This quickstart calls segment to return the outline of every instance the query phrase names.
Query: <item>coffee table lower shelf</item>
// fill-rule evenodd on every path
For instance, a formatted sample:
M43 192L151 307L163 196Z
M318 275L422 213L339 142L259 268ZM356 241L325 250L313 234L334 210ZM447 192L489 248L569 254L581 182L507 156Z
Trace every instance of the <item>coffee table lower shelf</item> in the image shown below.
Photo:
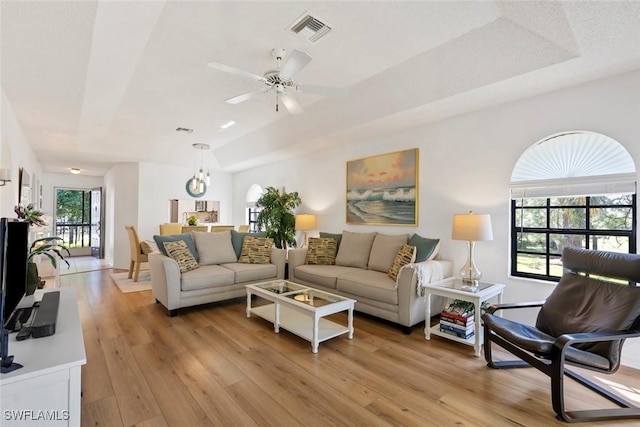
M318 328L317 339L314 343L313 330L314 318L282 305L279 306L279 325L275 324L275 303L255 307L251 307L251 313L256 315L274 324L275 333L279 332L279 327L284 329L312 343L315 348L315 352L317 352L317 344L330 339L349 332L349 328L324 318L318 318Z

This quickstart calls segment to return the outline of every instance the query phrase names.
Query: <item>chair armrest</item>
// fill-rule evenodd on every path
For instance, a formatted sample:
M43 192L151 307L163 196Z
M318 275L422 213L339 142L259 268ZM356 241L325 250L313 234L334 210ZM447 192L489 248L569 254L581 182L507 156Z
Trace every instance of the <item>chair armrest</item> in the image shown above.
M169 310L180 308L181 276L179 265L173 258L166 256L159 252L154 252L149 254L149 262L151 273L152 291L154 298L161 302Z
M640 331L634 330L629 330L625 331L612 331L590 332L570 334L564 334L558 337L554 342L555 347L563 351L568 346L579 343L613 341L631 338L640 337Z
M303 265L306 259L307 251L307 247L303 247L301 248L297 248L289 249L288 254L288 268L289 280L295 282L295 268L298 266Z
M497 304L493 304L485 311L489 314L492 314L499 310L509 309L513 309L530 308L542 307L545 301L536 301L534 302L507 303Z
M285 249L273 248L271 252L270 263L276 265L277 269L277 279L284 279L285 274L286 256L287 252Z

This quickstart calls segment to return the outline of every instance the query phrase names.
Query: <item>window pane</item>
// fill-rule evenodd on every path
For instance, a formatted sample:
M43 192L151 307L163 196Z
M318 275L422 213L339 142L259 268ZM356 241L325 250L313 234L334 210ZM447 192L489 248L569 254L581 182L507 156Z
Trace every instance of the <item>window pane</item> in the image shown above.
M560 257L558 256L550 256L549 260L550 268L549 275L552 276L557 277L561 277L563 272L562 261Z
M546 234L542 233L517 233L518 242L518 251L526 251L531 252L546 253Z
M586 229L586 208L554 208L550 210L550 228L576 229Z
M542 207L546 206L546 202L548 200L545 198L530 198L526 199L516 199L515 201L516 206L521 207L521 206L528 207Z
M547 275L546 256L542 255L537 255L517 253L517 264L516 268L518 273L525 273L541 275Z
M590 236L590 248L596 250L601 250L622 253L629 253L629 237L625 236L605 236L601 235L597 236L593 235L595 236Z
M632 194L619 194L617 195L595 196L591 196L590 202L592 206L613 205L623 205L632 206Z
M586 235L560 234L554 233L549 236L550 241L549 244L550 254L555 254L560 255L565 247L570 246L582 248L586 247Z
M558 197L556 198L550 198L550 206L586 206L586 197Z
M526 208L524 209L517 209L515 213L516 214L515 223L516 228L522 227L529 228L546 228L546 209L536 209Z
M621 207L619 208L590 208L590 228L596 230L632 230L632 207L625 208Z

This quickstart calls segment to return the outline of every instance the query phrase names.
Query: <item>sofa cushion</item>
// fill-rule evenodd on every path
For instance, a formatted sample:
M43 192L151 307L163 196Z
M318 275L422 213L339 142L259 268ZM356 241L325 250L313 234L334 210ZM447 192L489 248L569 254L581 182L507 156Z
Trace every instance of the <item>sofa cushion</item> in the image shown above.
M386 274L372 270L358 270L342 274L337 279L336 289L354 295L365 295L370 299L394 305L398 305L398 293L395 281Z
M335 289L336 285L337 277L343 274L355 271L359 271L359 269L348 267L332 265L302 265L295 268L295 275L296 281L299 280L309 283L317 284L324 287Z
M232 243L234 250L236 254L236 260L241 256L241 252L244 238L245 236L258 237L266 237L266 232L248 233L242 233L234 230L230 230Z
M198 253L193 239L190 233L181 233L183 234L167 235L154 235L153 238L163 255L168 256L168 254L164 246L164 242L176 241L180 240L184 241L191 252L196 261L200 260L199 259Z
M233 285L235 276L233 271L218 265L208 265L182 274L181 279L181 288L183 291L187 291L212 288Z
M337 241L333 238L309 238L308 248L306 257L305 264L326 265L334 265L337 249Z
M336 239L336 251L338 251L341 243L342 235L341 233L336 233L320 232L319 235L320 238L332 238Z
M260 264L269 264L270 262L271 250L273 246L273 239L264 237L254 237L246 236L243 240L241 255L238 261L239 263Z
M398 252L404 244L406 244L409 238L408 234L393 235L377 234L374 239L368 261L368 269L387 273L391 267Z
M409 245L416 246L416 257L415 262L421 262L434 259L437 254L439 249L440 243L440 239L431 239L422 237L415 233L411 238L408 243Z
M372 245L377 232L367 233L358 233L343 231L343 234L340 246L335 261L336 265L346 266L366 269L367 267Z
M199 264L204 265L219 264L237 262L237 258L231 240L231 234L229 230L211 233L209 232L192 232L195 243L199 256Z
M253 281L276 279L277 273L277 266L274 264L257 264L235 263L230 263L228 264L222 264L222 266L234 272L235 274L235 283L241 283Z
M400 271L402 267L410 263L414 262L416 255L416 247L407 244L403 244L401 248L396 255L392 265L387 273L391 279L396 280Z
M198 268L199 266L186 244L182 239L177 241L164 242L164 247L168 255L174 259L178 264L181 274Z

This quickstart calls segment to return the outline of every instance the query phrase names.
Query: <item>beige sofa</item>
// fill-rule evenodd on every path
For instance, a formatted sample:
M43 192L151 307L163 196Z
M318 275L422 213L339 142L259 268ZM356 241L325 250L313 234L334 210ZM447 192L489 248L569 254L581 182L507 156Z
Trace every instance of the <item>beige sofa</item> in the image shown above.
M405 242L411 244L408 234L398 235L388 235L377 233L353 233L345 231L340 235L321 234L321 238L332 236L341 239L333 265L306 264L309 247L291 249L288 253L289 280L308 286L357 300L355 310L366 313L401 325L405 333L411 333L411 327L425 320L425 296L417 285L439 280L452 276L452 261L435 259L440 241L433 239L423 239L416 235L412 236L411 241L430 241L431 251L424 261L411 263L402 268L396 281L389 276L388 272L399 250ZM432 297L431 312L438 314L444 306L444 300L439 297ZM426 254L420 254L424 259Z
M175 316L181 308L246 296L245 285L267 280L284 279L287 251L275 248L271 249L269 263L265 264L238 262L244 238L253 234L224 231L215 233L205 232L194 232L168 236L153 236L158 248L162 250L164 241L184 240L198 263L198 267L193 270L181 273L180 266L174 258L159 252L149 253L153 297L166 308L170 316Z

